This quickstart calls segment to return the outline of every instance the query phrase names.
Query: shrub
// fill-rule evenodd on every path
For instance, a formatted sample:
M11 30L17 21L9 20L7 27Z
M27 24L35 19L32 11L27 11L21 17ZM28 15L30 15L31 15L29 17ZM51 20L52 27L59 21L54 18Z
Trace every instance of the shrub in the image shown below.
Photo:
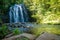
M19 39L18 38L15 40L30 40L28 38L24 37L23 37Z
M8 27L6 25L2 25L2 27L0 27L0 39L7 35L9 32Z
M15 29L11 32L15 35L17 35L22 33L22 31L21 31L17 28Z

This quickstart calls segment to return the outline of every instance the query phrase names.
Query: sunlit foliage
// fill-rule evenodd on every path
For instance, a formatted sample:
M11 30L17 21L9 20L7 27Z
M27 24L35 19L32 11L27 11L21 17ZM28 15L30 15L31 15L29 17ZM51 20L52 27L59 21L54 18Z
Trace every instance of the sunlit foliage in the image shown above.
M56 23L55 21L57 21L58 24L59 22L60 24L60 0L0 0L0 7L2 11L3 14L5 14L8 10L11 5L18 4L22 4L20 3L25 4L26 8L32 13L31 17L35 18L37 21L35 22L40 23L54 23L52 24Z
M60 26L59 28L60 25L48 25L44 24L46 25L38 25L31 29L31 33L37 36L45 32L51 33L54 34L60 35Z
M25 4L29 10L32 12L33 15L31 16L37 19L37 23L53 23L53 24L57 22L57 23L60 23L59 19L60 20L60 1L59 0L26 0L24 1L25 2ZM55 21L57 21L55 22Z

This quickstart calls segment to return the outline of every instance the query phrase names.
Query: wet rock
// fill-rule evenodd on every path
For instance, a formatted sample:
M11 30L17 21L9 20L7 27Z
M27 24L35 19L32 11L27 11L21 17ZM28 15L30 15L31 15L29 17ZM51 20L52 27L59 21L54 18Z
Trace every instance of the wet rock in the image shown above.
M33 27L31 23L22 23L18 22L20 23L5 23L6 25L6 27L7 25L9 30L13 30L17 28L21 31L25 32L29 32L32 28Z
M47 33L44 33L37 38L36 40L60 40L60 36L59 36L52 34L45 32Z
M31 34L25 33L18 35L7 38L1 40L16 40L14 39L19 38L20 40L21 37L25 37L31 40L34 40L36 36Z

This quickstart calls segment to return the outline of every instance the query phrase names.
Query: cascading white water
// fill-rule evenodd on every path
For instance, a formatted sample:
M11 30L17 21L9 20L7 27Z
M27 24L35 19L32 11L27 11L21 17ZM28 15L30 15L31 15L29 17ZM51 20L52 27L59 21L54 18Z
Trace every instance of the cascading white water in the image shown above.
M22 7L20 5L19 7L21 12L21 16L22 22L24 22L23 11Z
M10 17L10 23L14 23L13 22L15 23L22 22L27 22L28 20L28 15L23 4L15 4L14 6L10 7L9 15Z

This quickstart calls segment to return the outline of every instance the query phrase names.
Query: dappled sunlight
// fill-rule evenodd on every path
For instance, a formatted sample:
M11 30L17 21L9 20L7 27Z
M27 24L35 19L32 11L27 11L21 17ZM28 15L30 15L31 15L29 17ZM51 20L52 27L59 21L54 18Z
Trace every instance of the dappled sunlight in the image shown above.
M0 40L4 39L5 40L5 39L8 40L37 40L35 39L40 40L45 40L45 38L48 40L55 40L56 37L56 39L57 40L57 39L60 40L60 0L0 0Z
M42 23L47 23L56 24L60 23L60 17L54 14L53 14L46 16L42 21Z

